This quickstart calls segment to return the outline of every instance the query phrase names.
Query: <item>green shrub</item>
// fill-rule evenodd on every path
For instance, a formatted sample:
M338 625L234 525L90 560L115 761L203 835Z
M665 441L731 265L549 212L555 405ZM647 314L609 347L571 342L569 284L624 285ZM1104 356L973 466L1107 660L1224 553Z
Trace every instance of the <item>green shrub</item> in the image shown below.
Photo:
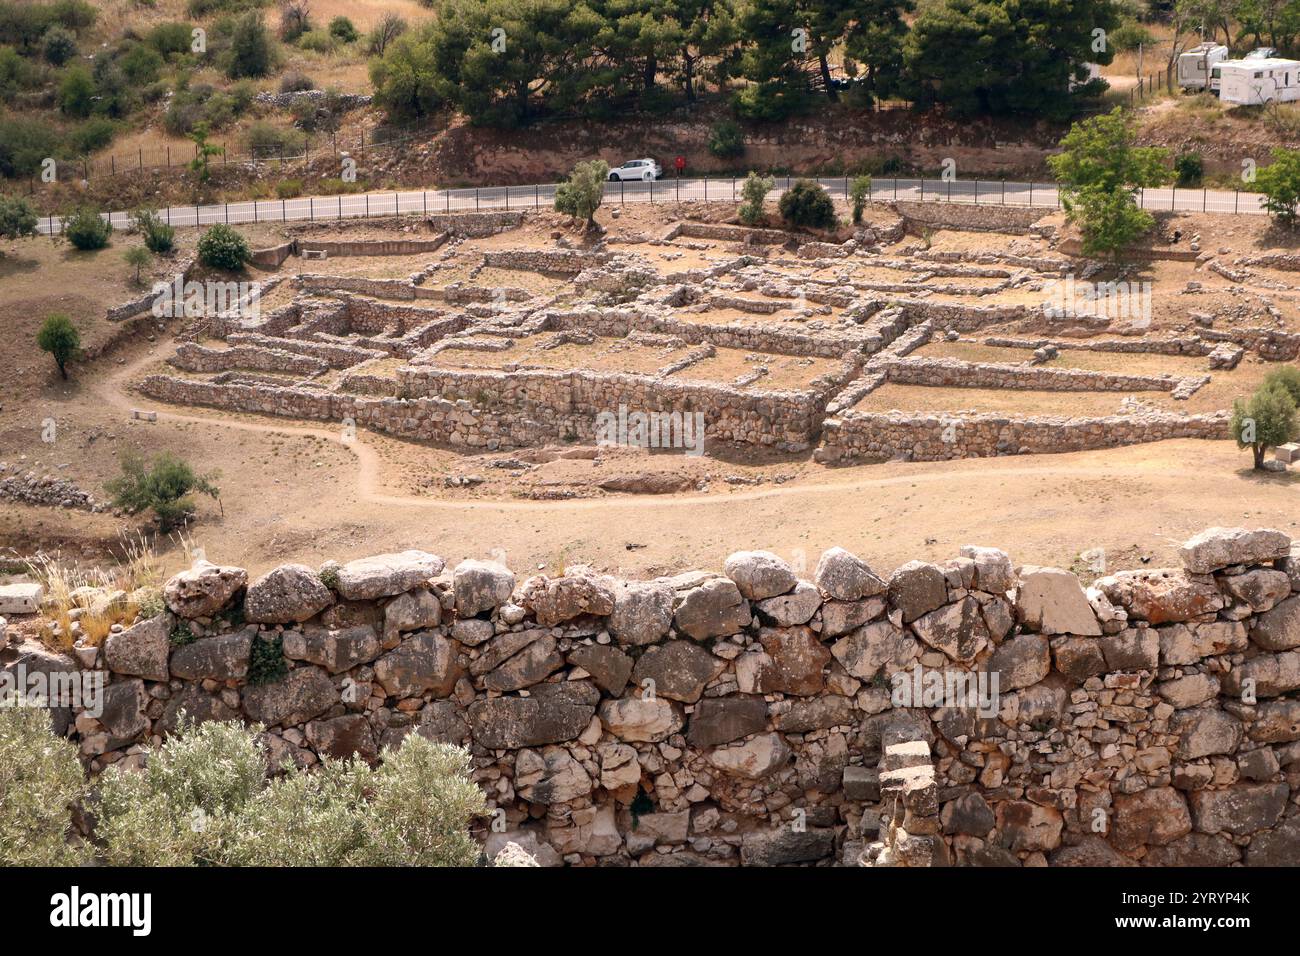
M266 0L188 0L186 11L188 16L194 18L201 18L216 14L233 13L259 8L265 5Z
M155 49L142 43L135 43L119 59L119 64L123 73L135 85L142 86L155 82L159 77L164 64L163 56Z
M285 73L280 81L279 88L281 93L290 93L315 89L315 83L313 79L300 71L292 70Z
M152 254L145 246L131 246L124 251L123 258L126 263L134 269L134 283L140 284L142 276L142 270L148 267L152 260Z
M1289 394L1296 405L1300 408L1300 367L1293 365L1280 365L1269 371L1265 376L1262 382L1262 386L1271 388L1276 387L1283 389Z
M23 117L0 118L0 173L7 177L27 177L36 174L45 158L54 156L60 145L58 134L49 123Z
M799 179L780 198L778 206L783 220L790 225L824 229L833 229L837 223L833 202L826 190L814 181L807 179Z
M357 181L348 182L336 177L327 177L321 179L317 185L318 192L323 195L337 195L360 192L364 185Z
M265 76L271 71L275 58L272 40L258 13L254 11L244 15L234 25L225 64L225 72L232 79Z
M186 646L194 642L197 638L188 622L183 620L176 620L169 633L169 644L174 648Z
M739 124L732 120L724 119L712 127L707 144L708 151L717 158L734 158L743 155L745 148L744 134Z
M42 46L43 57L54 66L61 66L77 54L77 42L75 34L63 26L55 25L48 28L43 37Z
M50 354L54 358L62 379L67 380L68 376L66 368L68 362L76 358L80 351L80 339L78 330L67 315L59 313L47 316L38 333L37 342L39 349Z
M193 25L187 22L174 21L157 25L146 35L145 42L160 54L168 59L190 53L193 41Z
M746 224L751 226L761 222L764 216L763 207L766 196L775 186L774 178L762 176L751 170L742 186L742 203L738 210L740 219Z
M273 637L257 637L252 641L247 677L248 684L259 685L277 682L288 674L287 662L283 652L283 638L277 635Z
M116 124L111 120L104 117L92 117L78 126L68 135L67 144L75 155L88 155L111 144L117 130Z
M330 35L342 43L351 43L359 39L359 34L355 26L348 17L340 15L331 20L328 29Z
M602 203L606 178L609 173L609 165L603 161L588 161L577 164L566 181L558 186L555 193L554 206L556 211L585 221L589 224L593 222L596 211Z
M242 234L225 224L216 224L209 227L200 238L197 247L199 261L205 266L233 271L241 269L250 257L250 250L246 239Z
M89 71L84 66L74 65L66 70L59 86L57 100L60 110L67 115L81 118L88 117L95 105L96 85Z
M11 240L36 235L37 231L38 217L29 202L25 198L0 195L0 238Z
M281 128L263 121L259 121L252 124L247 131L246 138L247 147L254 156L261 158L276 158L282 156L297 156L303 149L306 137L298 130Z
M304 33L297 39L297 45L300 49L321 54L327 54L333 52L339 42L331 33L323 29L316 29Z
M1265 450L1294 440L1300 427L1297 421L1297 406L1285 384L1264 382L1247 402L1239 399L1234 402L1230 431L1239 448L1251 448L1253 456L1253 465L1256 470L1263 470Z
M49 711L43 708L24 706L0 707L0 866L74 866L85 862L86 854L83 847L68 842L71 831L71 807L84 797L85 780L75 746L68 740L54 737Z
M1197 186L1201 184L1203 175L1203 161L1199 152L1184 152L1178 154L1174 161L1174 170L1177 178L1176 185L1183 187Z
M113 228L107 219L101 217L100 213L96 210L84 206L78 208L74 213L63 225L63 234L77 250L87 251L101 249L108 245Z
M142 774L110 766L101 779L97 837L103 841L105 862L111 865L158 866L207 865L264 866L472 866L480 854L468 830L470 820L487 812L482 792L469 780L469 753L410 733L398 748L385 750L383 763L374 769L359 761L326 760L311 772L288 767L283 775L267 778L268 763L256 737L261 728L209 721L197 726L185 724L150 755Z
M276 185L275 190L277 198L284 199L294 198L302 195L303 185L301 179L287 179L279 181Z
M850 186L850 198L852 206L853 223L857 225L861 224L865 210L870 198L872 180L870 176L861 175L854 178Z
M217 474L199 475L183 460L169 452L159 453L150 465L137 450L127 450L121 457L121 474L104 485L115 506L135 515L152 508L162 532L169 531L185 523L194 514L195 506L191 493L196 492L206 494L214 499L219 498L219 490L213 482Z

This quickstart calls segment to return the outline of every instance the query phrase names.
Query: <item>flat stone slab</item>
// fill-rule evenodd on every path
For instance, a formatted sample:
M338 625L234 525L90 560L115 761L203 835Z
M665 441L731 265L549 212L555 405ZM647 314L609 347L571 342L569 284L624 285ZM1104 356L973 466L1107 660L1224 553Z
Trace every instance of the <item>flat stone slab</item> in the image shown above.
M0 586L0 614L33 614L38 613L44 594L43 586L36 583L21 583Z

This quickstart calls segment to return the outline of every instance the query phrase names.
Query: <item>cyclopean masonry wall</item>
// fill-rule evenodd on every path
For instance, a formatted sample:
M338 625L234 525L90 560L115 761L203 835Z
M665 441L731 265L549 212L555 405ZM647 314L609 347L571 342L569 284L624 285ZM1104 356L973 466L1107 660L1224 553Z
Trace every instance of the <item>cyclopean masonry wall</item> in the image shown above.
M1180 438L1229 439L1230 412L1185 415L1152 410L1102 417L1033 416L1015 417L994 413L951 412L947 413L866 412L849 409L823 422L822 442L816 453L817 461L842 464L857 461L899 458L912 461L929 461L1017 454L1038 454L1080 451Z
M909 562L884 578L842 548L826 552L805 580L775 554L741 551L726 559L724 573L692 572L645 582L622 582L583 568L521 581L500 564L471 560L449 569L435 555L418 550L314 568L285 564L252 581L242 569L201 563L166 582L166 611L63 658L32 644L4 648L5 667L106 669L103 712L60 715L93 772L115 763L140 767L150 746L188 718L260 722L273 760L308 767L327 756L375 760L410 733L470 747L475 775L502 823L483 827L489 855L511 840L548 863L671 865L862 864L869 865L1294 864L1300 852L1300 547L1278 530L1210 529L1182 546L1182 568L1115 572L1086 589L1066 570L1014 565L1001 551L971 546L944 563ZM986 681L982 705L932 689L967 678Z

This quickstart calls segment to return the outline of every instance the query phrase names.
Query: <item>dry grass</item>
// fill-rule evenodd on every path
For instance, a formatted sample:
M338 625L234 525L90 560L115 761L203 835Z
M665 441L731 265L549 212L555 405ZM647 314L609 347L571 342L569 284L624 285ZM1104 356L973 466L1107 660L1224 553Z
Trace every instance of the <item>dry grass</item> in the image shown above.
M115 624L129 625L141 617L152 617L161 610L161 562L147 540L139 533L133 538L122 538L123 559L115 566L85 570L68 565L51 555L39 554L28 562L29 571L44 587L45 597L41 612L44 620L39 632L42 640L53 649L69 652L74 646L73 623L77 621L81 634L79 643L84 646L99 646Z

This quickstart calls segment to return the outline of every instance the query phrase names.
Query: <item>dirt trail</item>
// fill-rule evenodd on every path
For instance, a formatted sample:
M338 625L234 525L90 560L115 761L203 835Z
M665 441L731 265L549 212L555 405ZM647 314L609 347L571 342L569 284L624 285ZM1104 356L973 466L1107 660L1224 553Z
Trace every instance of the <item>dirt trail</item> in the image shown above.
M125 392L126 383L156 357L145 355L95 385L95 396L117 409L143 408L157 411L160 424L189 423L241 432L323 439L348 451L355 465L336 467L337 487L321 488L306 480L271 489L249 484L242 505L228 504L225 518L200 521L192 531L211 556L261 570L289 557L310 562L406 547L427 547L451 561L497 553L519 572L583 562L634 576L693 567L719 567L726 554L743 547L771 548L810 572L822 549L838 544L856 551L885 571L910 558L938 560L955 555L962 543L1003 546L1017 561L1069 565L1082 549L1104 547L1113 567L1148 557L1157 565L1173 559L1177 544L1202 527L1215 524L1272 525L1296 533L1300 486L1291 476L1267 479L1253 475L1231 443L1180 441L1073 454L913 464L900 462L827 471L817 482L674 496L607 497L566 501L485 500L461 501L389 493L383 489L392 468L364 435L344 444L337 429L176 411Z

